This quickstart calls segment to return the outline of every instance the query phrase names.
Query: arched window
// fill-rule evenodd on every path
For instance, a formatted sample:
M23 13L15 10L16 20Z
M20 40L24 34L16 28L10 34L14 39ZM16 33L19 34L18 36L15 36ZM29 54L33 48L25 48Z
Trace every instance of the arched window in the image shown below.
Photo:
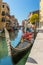
M4 8L4 5L1 6Z
M2 10L2 16L6 15L5 14L4 10L3 12Z
M5 22L5 18L3 16L2 21L3 22Z

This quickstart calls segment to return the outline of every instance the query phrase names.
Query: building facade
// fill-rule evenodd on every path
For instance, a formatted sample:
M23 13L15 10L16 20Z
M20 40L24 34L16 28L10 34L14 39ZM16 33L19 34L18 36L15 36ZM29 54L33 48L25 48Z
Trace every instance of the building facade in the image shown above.
M40 27L43 26L43 0L40 0Z
M0 0L0 30L4 30L3 29L7 22L9 22L9 16L8 18L7 14L10 14L10 10L8 4L3 2L1 1L3 0Z
M4 30L3 29L5 26L8 30L12 28L13 27L17 28L18 25L19 27L18 21L15 17L14 15L10 15L10 9L7 3L2 2L2 0L0 0L0 30Z
M39 16L39 10L35 10L37 11L30 12L29 16L28 17L29 20L33 14L38 14Z
M28 17L28 22L32 23L30 22L30 18L33 16L31 15L38 14L39 17L39 10L35 10L37 11L30 12L29 16ZM39 22L38 23L37 21L36 26L39 27Z
M13 14L10 19L11 25L10 26L16 29L19 25L18 21Z

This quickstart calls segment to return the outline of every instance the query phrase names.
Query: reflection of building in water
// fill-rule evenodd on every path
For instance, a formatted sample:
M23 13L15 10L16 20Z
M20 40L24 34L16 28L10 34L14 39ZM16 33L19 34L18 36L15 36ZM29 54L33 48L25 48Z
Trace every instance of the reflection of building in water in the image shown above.
M18 33L18 30L17 30L13 32L8 32L10 33L9 36L10 34L10 39L13 40L17 37Z
M14 32L10 32L10 39L13 40L15 39L15 35Z
M43 0L40 0L40 26L43 26Z

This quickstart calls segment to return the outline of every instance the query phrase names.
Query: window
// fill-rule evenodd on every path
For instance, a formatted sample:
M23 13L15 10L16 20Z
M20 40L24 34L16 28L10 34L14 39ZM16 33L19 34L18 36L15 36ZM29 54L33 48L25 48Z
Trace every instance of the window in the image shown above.
M4 5L1 6L4 8Z
M5 14L4 10L3 12L2 10L2 16L6 15Z
M2 18L2 22L5 22L5 18Z

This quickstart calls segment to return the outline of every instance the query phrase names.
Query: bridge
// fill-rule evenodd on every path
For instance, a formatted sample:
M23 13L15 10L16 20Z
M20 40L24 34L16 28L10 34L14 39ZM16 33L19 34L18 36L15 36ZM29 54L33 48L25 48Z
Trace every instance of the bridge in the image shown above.
M40 28L40 31L38 33L34 43L29 56L28 57L27 61L25 65L43 65L43 28Z

